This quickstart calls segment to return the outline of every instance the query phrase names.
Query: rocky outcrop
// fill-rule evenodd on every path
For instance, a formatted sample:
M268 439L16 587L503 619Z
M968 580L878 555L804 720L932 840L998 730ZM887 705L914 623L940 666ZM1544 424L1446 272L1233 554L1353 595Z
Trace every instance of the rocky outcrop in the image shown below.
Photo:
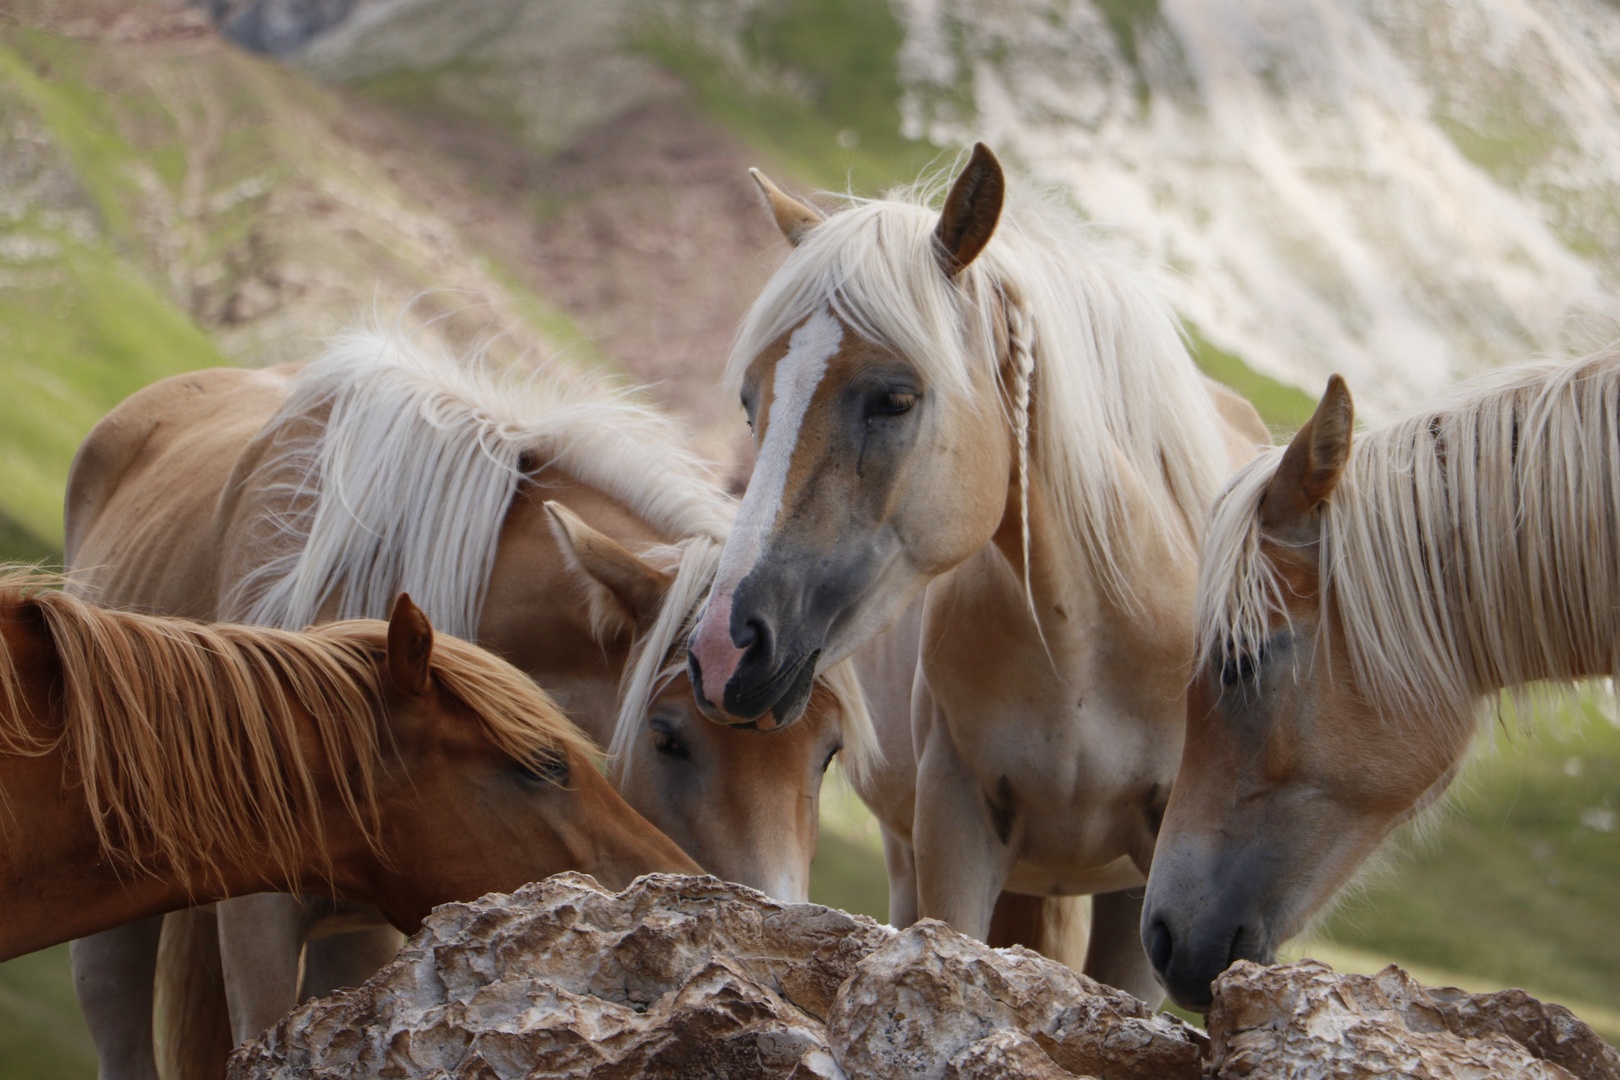
M1563 1007L1541 1003L1518 990L1474 996L1455 989L1427 990L1393 965L1374 976L1339 975L1319 962L1307 960L1270 969L1244 961L1232 966L1215 984L1215 1006L1209 1018L1213 1074L1221 1080L1309 1077L1348 1078L1399 1076L1441 1079L1488 1076L1549 1080L1573 1077L1608 1080L1620 1074L1620 1056Z
M1057 1074L1197 1080L1205 1040L1202 1033L1169 1015L1157 1016L1141 1001L1022 948L994 950L931 919L909 928L861 962L840 992L828 1021L834 1056L851 1076L936 1080L953 1075L996 1075L997 1063L1048 1059L1037 1067Z
M700 1076L736 1080L1132 1080L1407 1077L1429 1080L1487 1076L1620 1080L1620 1057L1568 1011L1513 991L1490 995L1425 989L1393 966L1376 976L1340 976L1313 960L1271 969L1240 962L1218 981L1209 1035L1023 948L995 950L930 920L898 932L861 917L813 905L781 905L747 888L710 879L651 875L614 895L582 875L561 875L517 892L439 908L393 962L362 987L305 1005L232 1056L229 1080L556 1080L659 1080Z

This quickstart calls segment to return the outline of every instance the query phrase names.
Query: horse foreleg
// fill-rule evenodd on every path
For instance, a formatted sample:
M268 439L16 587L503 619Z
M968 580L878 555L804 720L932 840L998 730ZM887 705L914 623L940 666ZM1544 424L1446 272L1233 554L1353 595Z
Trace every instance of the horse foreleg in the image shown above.
M886 827L882 827L881 832L889 889L889 923L899 930L917 922L918 908L915 854L910 845Z
M99 1080L158 1080L153 1041L153 988L163 916L156 916L72 942L70 950L75 990L97 1054Z
M996 804L997 793L986 793L945 735L943 722L936 714L920 756L913 840L919 917L942 919L960 932L984 941L988 933L994 907L1015 861L1016 810Z
M236 898L217 904L220 953L229 1008L233 1044L239 1046L274 1024L297 1004L300 953L314 918L298 896L265 893Z
M304 971L299 997L301 1001L325 996L340 988L359 986L395 957L405 937L399 931L388 925L379 925L313 938L306 943Z
M1096 895L1092 898L1092 921L1084 973L1107 985L1129 992L1156 1009L1164 998L1164 992L1155 979L1151 963L1142 947L1140 926L1144 900L1144 888L1137 888Z

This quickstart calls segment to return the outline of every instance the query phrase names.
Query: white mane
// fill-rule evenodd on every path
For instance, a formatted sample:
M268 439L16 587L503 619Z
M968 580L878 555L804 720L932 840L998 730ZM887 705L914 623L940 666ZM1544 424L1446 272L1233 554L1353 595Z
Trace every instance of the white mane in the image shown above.
M1373 707L1387 717L1434 716L1448 723L1473 723L1485 695L1547 679L1568 679L1579 670L1620 672L1620 355L1609 351L1575 363L1543 363L1510 368L1459 388L1447 400L1355 437L1344 475L1321 513L1319 567L1322 596L1340 617L1357 685ZM1259 503L1283 451L1273 449L1240 470L1212 509L1197 600L1201 656L1258 648L1274 615L1285 612L1282 584L1260 551Z
M295 630L315 622L335 599L334 618L385 618L397 592L406 591L442 632L475 641L503 521L522 477L551 464L619 501L675 544L643 554L679 570L654 628L637 645L637 656L667 657L684 638L687 612L705 594L735 513L734 501L711 482L706 466L683 448L669 422L657 413L622 396L536 374L498 373L472 359L432 353L401 333L366 330L344 334L298 375L290 396L257 437L274 447L258 476L284 494L287 515L276 522L282 552L239 581L224 605L231 619ZM613 749L630 754L656 682L641 675L639 658L627 667ZM864 703L857 697L840 700L852 762L873 742Z
M824 304L860 335L908 358L934 386L948 394L967 394L975 368L1001 376L1009 342L1015 359L1011 423L1045 487L1043 492L1076 551L1085 554L1117 597L1130 594L1115 561L1126 471L1153 497L1149 519L1173 545L1193 554L1206 509L1224 477L1227 456L1217 412L1186 349L1174 313L1141 277L1109 258L1072 212L1037 192L1011 187L998 227L982 254L952 282L938 269L935 252L938 182L920 184L886 200L858 201L808 231L744 320L728 364L727 385L737 388L746 369L765 348Z

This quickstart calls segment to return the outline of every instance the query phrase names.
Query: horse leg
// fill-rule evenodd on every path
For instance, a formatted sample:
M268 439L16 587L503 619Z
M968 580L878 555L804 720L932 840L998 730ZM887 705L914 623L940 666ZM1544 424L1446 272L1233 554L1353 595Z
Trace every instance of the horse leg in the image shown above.
M919 916L944 920L961 933L983 940L989 931L994 907L1015 861L1015 836L1019 830L1016 807L997 805L997 793L986 793L950 742L937 707L926 731L919 763L915 821L913 831Z
M75 990L97 1054L99 1080L157 1080L152 1021L154 976L163 917L156 916L71 942L70 951Z
M1164 1000L1164 992L1155 979L1151 963L1142 947L1140 927L1145 894L1142 887L1097 895L1092 898L1092 924L1084 973L1107 985L1129 992L1156 1009Z
M229 1009L232 1045L240 1045L273 1025L296 1005L301 951L315 917L298 896L265 893L236 898L218 904L219 944Z
M215 904L168 913L164 919L155 980L154 1009L154 1037L160 1075L167 1080L216 1080L223 1075L232 1045L220 964Z
M299 993L299 1001L326 996L338 989L359 986L394 958L404 939L403 935L391 926L381 925L313 938L306 943L303 980Z
M889 924L898 929L904 929L918 920L918 908L915 854L912 847L886 827L880 827L889 886Z

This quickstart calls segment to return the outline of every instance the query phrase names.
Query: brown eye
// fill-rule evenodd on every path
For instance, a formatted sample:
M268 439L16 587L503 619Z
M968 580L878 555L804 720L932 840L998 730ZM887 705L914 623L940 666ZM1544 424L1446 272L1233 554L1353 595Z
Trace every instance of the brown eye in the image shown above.
M561 786L567 785L570 775L570 765L565 753L553 750L539 752L526 761L517 763L517 769L524 780L534 784L549 784Z
M649 722L650 739L655 750L660 753L679 760L684 760L690 758L690 751L675 733L671 725L666 721L655 719Z
M870 407L870 415L891 416L904 414L913 408L917 400L917 394L903 392L889 392L883 394L873 401Z

